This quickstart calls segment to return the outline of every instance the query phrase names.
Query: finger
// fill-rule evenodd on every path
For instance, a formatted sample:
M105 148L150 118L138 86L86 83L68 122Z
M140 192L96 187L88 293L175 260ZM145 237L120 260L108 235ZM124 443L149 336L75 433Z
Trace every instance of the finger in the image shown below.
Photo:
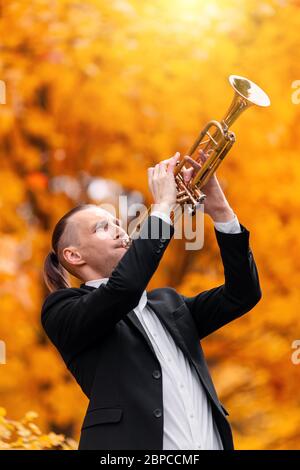
M186 183L187 183L191 180L194 170L192 167L190 168L183 168L182 171L183 176L185 184Z
M170 173L174 173L174 170L176 166L176 164L180 158L180 152L176 152L174 156L170 159L170 161L168 165L167 172Z
M174 157L171 157L167 159L161 161L160 163L168 164L172 159Z
M167 168L167 164L163 162L160 162L159 165L159 176L162 176L166 174Z
M153 180L157 179L159 175L159 164L156 164L154 168L153 176Z
M148 171L148 184L152 193L153 193L153 181L154 167L149 167L147 173Z
M172 160L176 158L178 159L180 155L180 152L176 152L173 156L169 158L162 161L161 163L164 163L169 164Z
M198 161L195 160L191 157L187 155L187 156L184 157L184 161L187 163L188 163L197 171L201 168L202 164Z

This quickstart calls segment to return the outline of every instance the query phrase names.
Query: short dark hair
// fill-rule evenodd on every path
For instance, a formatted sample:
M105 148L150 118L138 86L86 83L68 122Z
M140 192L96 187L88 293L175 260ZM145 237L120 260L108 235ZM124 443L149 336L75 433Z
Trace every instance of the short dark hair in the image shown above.
M71 287L70 282L69 272L61 263L59 259L59 244L66 230L70 217L78 212L95 206L95 204L81 204L68 211L57 223L53 231L52 238L52 248L45 259L43 273L44 280L51 293L59 289Z

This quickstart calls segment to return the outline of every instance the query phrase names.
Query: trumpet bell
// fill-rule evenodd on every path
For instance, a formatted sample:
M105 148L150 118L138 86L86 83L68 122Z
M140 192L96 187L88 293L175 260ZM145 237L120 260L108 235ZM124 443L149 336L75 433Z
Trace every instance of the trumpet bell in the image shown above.
M243 98L249 102L258 106L266 107L270 106L270 100L268 96L260 87L250 80L240 76L236 75L229 75L229 81L234 90Z

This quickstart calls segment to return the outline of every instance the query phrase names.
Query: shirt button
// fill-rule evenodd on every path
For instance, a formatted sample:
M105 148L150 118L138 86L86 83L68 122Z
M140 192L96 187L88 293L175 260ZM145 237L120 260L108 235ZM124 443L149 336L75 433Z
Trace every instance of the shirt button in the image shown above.
M159 409L155 409L153 412L154 416L158 418L162 416L162 412L161 409L157 408Z
M159 250L158 248L155 252L156 254L160 254L161 252L160 248Z
M180 388L183 389L184 387L184 385L182 384L180 384Z
M171 358L168 357L167 359L170 363L171 362Z
M190 414L190 418L192 418L193 420L194 416L193 414L192 414Z
M154 370L152 374L155 379L159 379L161 376L161 372L158 370Z
M197 448L200 449L201 449L201 445L198 445Z

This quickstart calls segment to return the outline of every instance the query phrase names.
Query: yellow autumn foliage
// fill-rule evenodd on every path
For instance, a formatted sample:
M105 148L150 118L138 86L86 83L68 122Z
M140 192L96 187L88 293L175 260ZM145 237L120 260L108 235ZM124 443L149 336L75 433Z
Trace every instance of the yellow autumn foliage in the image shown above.
M10 449L19 450L47 450L51 449L56 450L74 450L77 448L77 444L72 438L67 438L63 435L50 432L47 434L43 434L37 425L33 421L37 418L37 414L32 411L27 412L21 420L17 421L9 419L5 416L6 412L4 408L0 408L0 450L6 450Z
M227 81L229 74L244 75L257 83L270 94L272 106L266 109L250 108L234 125L237 142L217 173L229 201L239 219L250 231L250 240L259 271L263 295L261 302L248 314L207 338L203 344L220 397L229 410L236 449L300 449L300 408L298 388L300 369L291 359L293 341L300 338L299 312L300 308L300 151L300 100L293 85L300 77L299 49L300 5L298 0L86 0L82 2L71 0L11 0L0 4L0 79L6 83L6 104L0 104L0 340L6 343L6 364L0 364L0 404L3 408L0 419L0 448L75 448L87 401L54 348L46 339L40 323L40 307L47 292L42 279L43 260L50 247L51 230L58 218L73 206L85 201L116 203L119 194L125 194L133 201L151 202L147 181L147 168L178 150L184 155L206 122L212 118L221 119L232 99L232 91ZM184 251L183 241L173 240L149 288L168 285L189 296L223 283L223 272L211 221L206 219L204 248L198 252Z

